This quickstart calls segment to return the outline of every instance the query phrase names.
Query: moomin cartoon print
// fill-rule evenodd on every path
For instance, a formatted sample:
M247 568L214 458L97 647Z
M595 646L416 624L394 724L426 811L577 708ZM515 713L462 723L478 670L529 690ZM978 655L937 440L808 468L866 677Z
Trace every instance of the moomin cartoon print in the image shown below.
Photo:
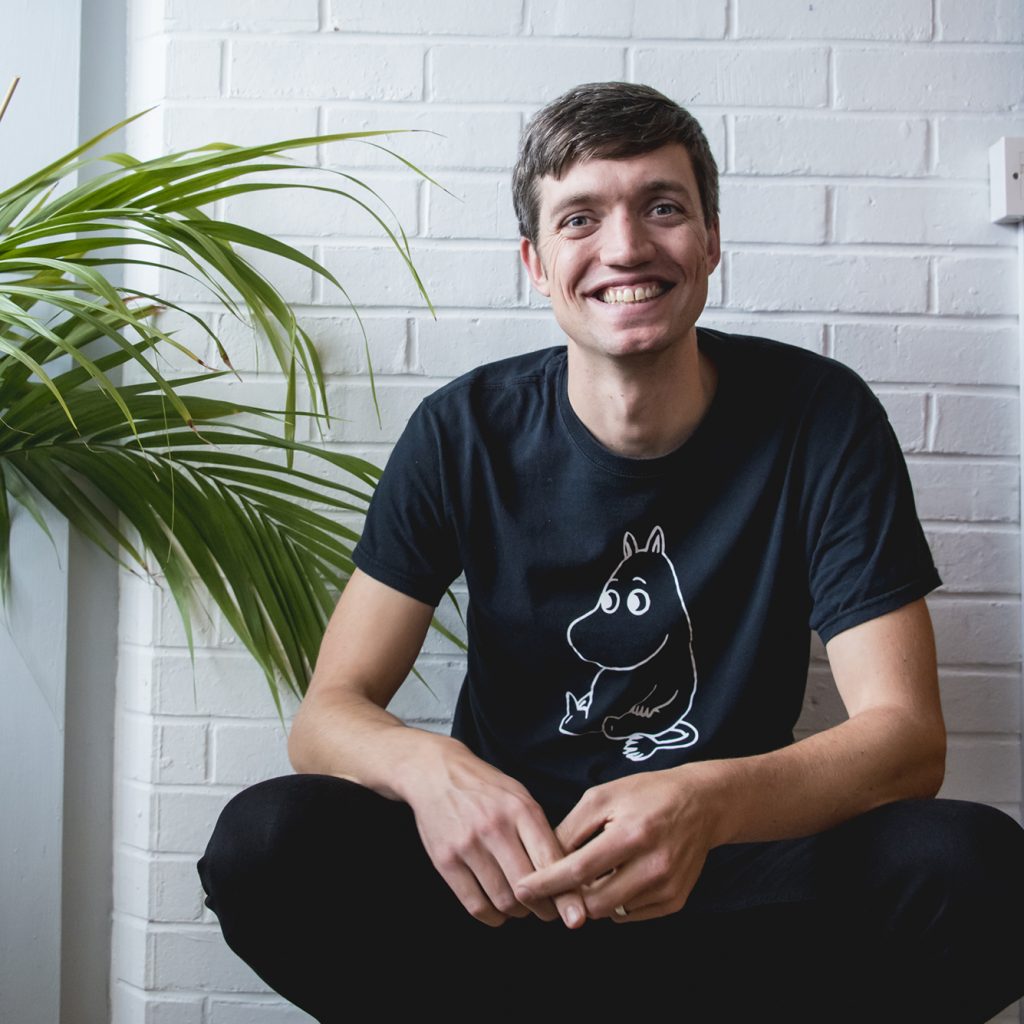
M653 529L642 550L631 532L624 533L622 559L606 581L595 606L569 624L566 634L569 645L583 661L599 666L588 690L579 696L566 692L566 713L560 724L560 733L571 735L599 732L610 740L624 743L623 755L633 761L646 760L658 750L688 747L698 740L698 730L685 720L692 706L697 680L690 621L673 565L666 555L664 532L659 525Z

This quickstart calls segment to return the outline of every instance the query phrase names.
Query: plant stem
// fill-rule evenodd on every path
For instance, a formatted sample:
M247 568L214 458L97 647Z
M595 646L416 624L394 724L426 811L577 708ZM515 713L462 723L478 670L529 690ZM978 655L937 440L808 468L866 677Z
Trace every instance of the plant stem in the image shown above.
M0 107L0 121L2 121L4 115L16 89L20 81L20 76L15 76L11 83Z

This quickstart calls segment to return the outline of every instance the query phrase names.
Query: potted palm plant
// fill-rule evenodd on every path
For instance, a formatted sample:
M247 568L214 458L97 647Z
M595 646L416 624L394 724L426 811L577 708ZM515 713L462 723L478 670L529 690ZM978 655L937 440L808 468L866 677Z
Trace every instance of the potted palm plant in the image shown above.
M221 199L255 191L277 196L283 188L316 188L333 200L359 204L370 213L430 305L412 261L406 237L375 193L359 180L342 173L336 187L267 178L302 167L284 154L323 142L364 139L383 132L357 132L248 146L213 144L144 161L119 152L93 158L95 147L134 118L129 118L0 193L0 575L5 589L9 578L11 518L18 505L45 527L40 502L46 501L96 544L137 571L162 577L176 600L191 644L191 616L197 587L204 588L262 668L277 701L281 684L303 693L328 615L352 567L349 554L358 535L342 520L365 510L379 472L363 460L297 441L295 425L300 416L327 417L325 388L316 348L269 279L255 269L247 254L257 250L303 266L345 291L324 267L299 250L241 224L213 219L204 209ZM118 283L123 271L158 266L170 256L173 268L198 280L234 315L250 321L266 339L287 381L279 413L193 392L197 386L221 376L184 342L161 328L160 311L177 310L210 336L228 367L227 353L207 323L165 298ZM161 352L173 351L196 366L194 373L169 377L161 370ZM331 464L329 475L309 472L308 458ZM85 181L78 176L86 163L100 169ZM299 389L311 395L307 409L298 408Z

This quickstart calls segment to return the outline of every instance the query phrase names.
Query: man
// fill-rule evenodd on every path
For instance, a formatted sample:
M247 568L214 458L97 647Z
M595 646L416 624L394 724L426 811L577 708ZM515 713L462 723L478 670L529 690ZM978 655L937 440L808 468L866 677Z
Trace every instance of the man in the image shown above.
M766 1007L793 1021L872 1013L872 1019L982 1020L1016 996L1012 951L993 941L990 915L1024 903L1012 866L1024 849L1016 824L990 809L927 800L942 783L945 744L926 595L939 582L921 532L901 455L883 411L863 383L838 364L776 343L696 330L719 255L717 168L695 119L646 86L609 83L575 88L539 113L525 133L513 181L525 268L566 335L567 347L482 367L431 396L415 414L384 475L289 746L298 777L257 787L228 806L201 872L228 940L271 984L325 1021L342 1016L329 956L346 960L345 983L374 984L414 956L424 984L447 963L480 982L473 998L508 990L510 964L527 962L565 1008L687 1009L692 1020L730 1020ZM383 709L411 669L439 599L462 570L470 590L468 671L451 738L407 727ZM809 624L821 634L849 721L794 744L791 739L806 679ZM837 1008L820 1005L848 976L859 980ZM799 962L812 978L797 986L784 968ZM266 891L273 875L289 877L289 890ZM755 986L740 1001L731 979Z

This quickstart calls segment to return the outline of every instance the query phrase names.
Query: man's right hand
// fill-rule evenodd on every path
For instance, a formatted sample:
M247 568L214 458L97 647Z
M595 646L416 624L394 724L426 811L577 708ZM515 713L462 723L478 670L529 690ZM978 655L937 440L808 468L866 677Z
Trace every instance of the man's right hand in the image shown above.
M521 784L475 756L461 742L438 736L432 756L416 762L415 776L403 786L403 796L413 809L420 837L433 864L469 913L489 926L500 926L510 917L522 917L531 912L547 922L560 917L568 928L578 928L585 920L584 902L578 893L570 893L524 905L514 895L515 884L523 877L562 858L565 854L537 802Z
M531 912L548 921L560 916L569 928L580 927L586 916L580 893L567 893L525 905L514 898L514 886L520 879L563 858L563 850L541 809L522 785L477 757L460 741L406 726L385 708L413 665L431 620L433 607L406 596L356 569L329 624L310 686L293 726L288 750L297 771L330 774L353 781L391 799L403 800L412 806L422 842L434 865L470 914L489 925L500 925L510 916L523 916Z

